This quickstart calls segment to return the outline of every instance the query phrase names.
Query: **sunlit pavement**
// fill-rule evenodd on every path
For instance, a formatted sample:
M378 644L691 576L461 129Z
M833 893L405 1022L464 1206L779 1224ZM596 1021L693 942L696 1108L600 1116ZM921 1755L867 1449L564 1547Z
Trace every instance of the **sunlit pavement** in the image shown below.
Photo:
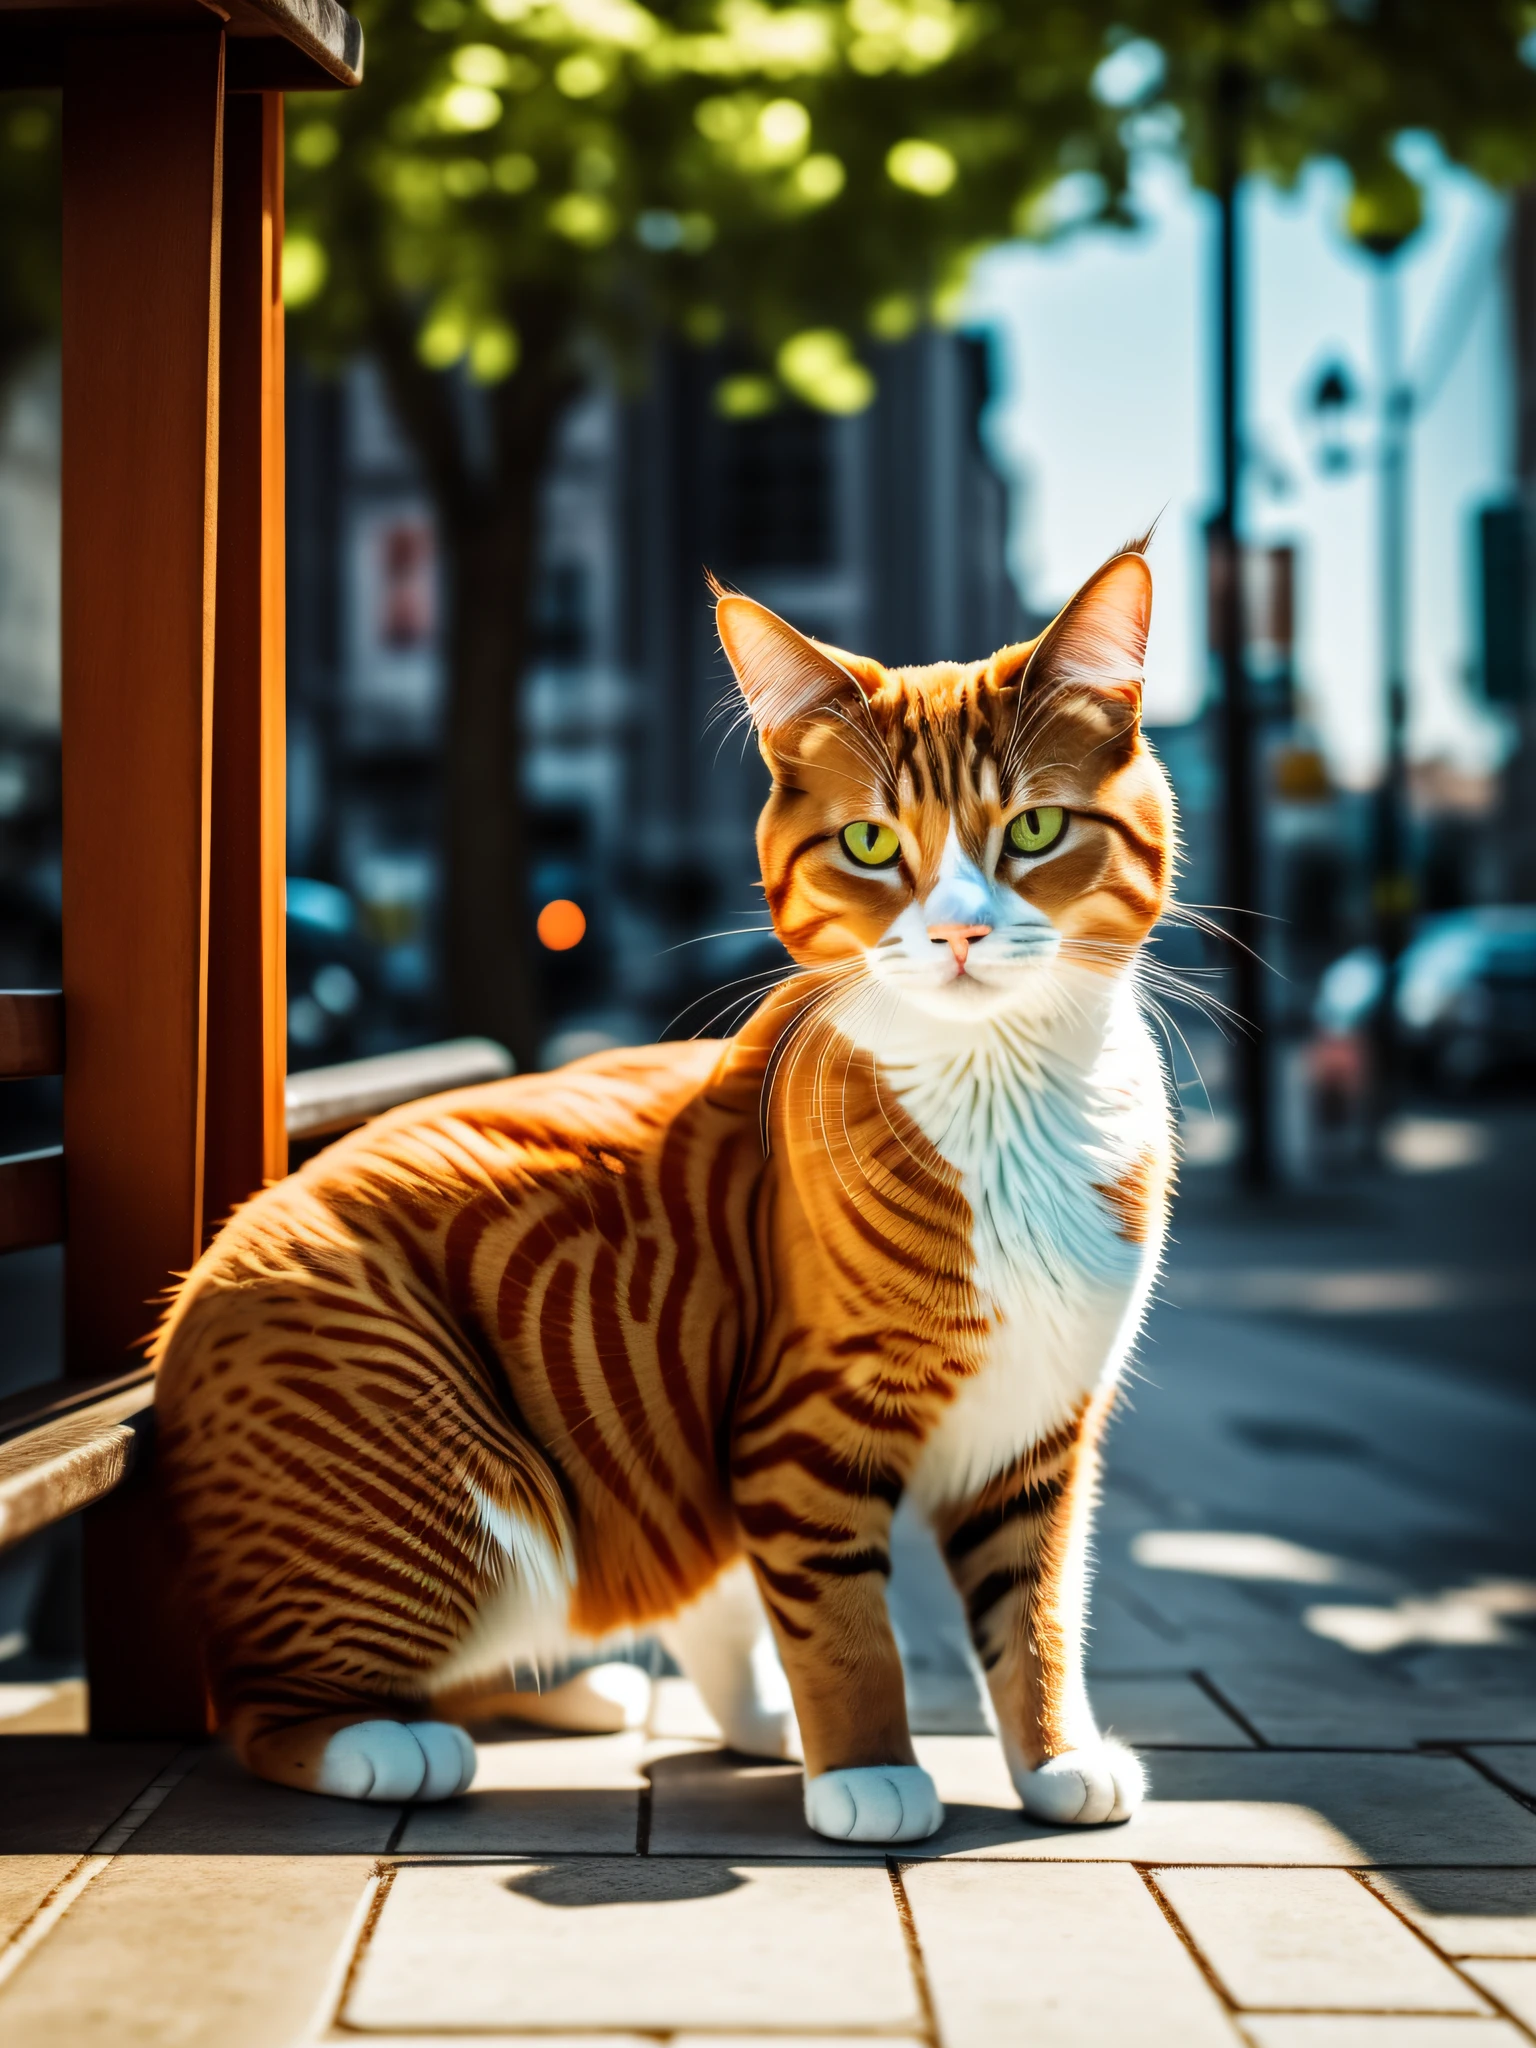
M1269 2048L1495 2048L1536 2034L1536 1386L1520 1393L1512 1318L1529 1325L1508 1205L1529 1134L1524 1116L1502 1119L1477 1159L1254 1212L1195 1184L1129 1402L1112 1432L1100 1532L1091 1672L1101 1720L1144 1750L1153 1798L1124 1828L1055 1832L1020 1819L964 1653L962 1629L931 1550L906 1530L893 1589L922 1754L948 1803L945 1830L900 1861L845 1851L804 1831L795 1771L721 1756L686 1685L662 1682L647 1732L562 1740L486 1729L476 1789L456 1805L412 1812L310 1800L242 1779L220 1754L23 1732L1 1744L0 2035L9 2048L96 2042L266 2048L315 2039L427 2043L792 2043L1249 2044ZM15 1731L78 1726L79 1688L0 1688ZM1414 1275L1459 1274L1464 1312Z

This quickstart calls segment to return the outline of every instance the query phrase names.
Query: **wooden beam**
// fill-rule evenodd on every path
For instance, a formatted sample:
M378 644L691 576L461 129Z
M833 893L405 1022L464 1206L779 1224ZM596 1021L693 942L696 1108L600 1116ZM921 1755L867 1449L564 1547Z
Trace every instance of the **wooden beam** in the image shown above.
M224 36L212 21L205 30L75 38L66 75L63 170L63 462L62 467L63 979L70 1038L63 1127L70 1180L65 1293L66 1372L76 1377L122 1373L154 1319L156 1298L201 1249L211 722L213 684ZM197 1731L206 1719L192 1631L173 1597L174 1548L158 1496L135 1488L96 1507L86 1519L86 1628L95 1733Z
M225 114L220 379L218 555L213 726L206 1136L204 1222L209 1236L237 1203L287 1171L284 880L285 865L283 335L280 283L283 111L279 95L231 99Z
M0 991L0 1078L11 1079L57 1075L63 1068L63 1001L59 991L19 991Z

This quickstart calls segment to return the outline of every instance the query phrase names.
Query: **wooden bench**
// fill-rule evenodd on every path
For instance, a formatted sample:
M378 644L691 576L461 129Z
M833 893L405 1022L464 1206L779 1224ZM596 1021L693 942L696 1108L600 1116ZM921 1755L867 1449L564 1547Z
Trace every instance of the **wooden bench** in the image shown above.
M142 1364L113 1378L57 1381L0 1401L0 1551L107 1496L134 1470L149 1435L155 1376ZM289 1075L285 1088L287 1137L307 1155L383 1111L433 1093L502 1077L513 1070L507 1049L486 1038L465 1038ZM0 1160L0 1252L63 1242L66 1201L63 1147ZM62 999L57 992L0 992L0 1081L63 1072Z
M0 1176L0 1201L12 1245L65 1233L65 1398L87 1385L92 1395L0 1443L0 1484L21 1521L127 1467L135 1431L132 1380L151 1303L200 1250L208 1223L285 1166L283 571L283 91L351 88L362 75L362 30L335 0L13 0L0 8L0 74L9 86L62 87L62 701L64 1116L67 1203L56 1157L11 1161ZM194 1642L171 1592L171 1549L152 1485L111 1492L86 1515L84 1576L93 1729L108 1734L189 1732L205 1724ZM61 1025L58 998L16 998L1 1029L11 1074L57 1062ZM30 1481L39 1452L51 1479Z

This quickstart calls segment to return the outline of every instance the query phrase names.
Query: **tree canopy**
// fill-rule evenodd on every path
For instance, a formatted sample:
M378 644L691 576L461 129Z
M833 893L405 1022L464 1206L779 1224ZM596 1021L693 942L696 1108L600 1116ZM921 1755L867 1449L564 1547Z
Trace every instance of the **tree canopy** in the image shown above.
M381 300L411 307L418 360L490 383L513 373L529 342L524 313L559 305L562 345L599 331L622 348L663 320L700 345L732 338L755 359L720 391L727 410L762 409L780 388L832 410L856 410L872 392L856 346L865 333L895 339L956 293L971 251L1030 219L1067 161L1091 161L1117 199L1127 171L1118 115L1088 89L1103 49L1095 24L1076 9L1042 12L1025 75L1002 91L993 72L993 14L967 0L826 0L779 6L760 0L683 0L671 6L612 0L363 0L369 71L360 94L293 108L287 294L309 331L340 347L371 341Z
M368 82L359 94L293 105L289 297L310 337L340 348L374 340L381 306L410 309L418 360L491 383L514 372L529 340L518 308L561 308L562 343L599 331L622 344L661 319L702 344L731 335L755 360L721 390L727 409L767 405L778 387L829 409L855 409L871 392L856 350L865 333L889 339L955 302L969 256L1007 235L1046 235L1092 221L1126 222L1129 152L1148 142L1183 152L1200 182L1214 179L1211 107L1222 67L1242 67L1244 166L1288 181L1316 156L1341 158L1357 188L1350 224L1361 235L1417 219L1416 193L1392 153L1405 129L1433 132L1454 158L1494 183L1513 184L1536 171L1536 72L1520 58L1536 9L1505 0L1129 0L652 0L358 0L368 34Z

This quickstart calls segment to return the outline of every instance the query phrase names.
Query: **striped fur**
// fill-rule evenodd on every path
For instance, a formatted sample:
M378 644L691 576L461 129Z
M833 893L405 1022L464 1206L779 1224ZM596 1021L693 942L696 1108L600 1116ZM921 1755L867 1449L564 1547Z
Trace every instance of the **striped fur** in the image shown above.
M765 890L776 927L801 967L731 1041L625 1052L408 1106L341 1142L238 1212L183 1285L157 1341L161 1458L180 1518L214 1710L252 1768L287 1783L338 1790L336 1755L414 1729L423 1747L417 1796L456 1787L432 1761L431 1701L568 1641L685 1617L745 1552L790 1682L809 1781L839 1785L837 1830L881 1838L866 1780L912 1785L900 1665L884 1606L892 1510L908 1491L932 1520L963 1598L1025 1804L1065 1819L1111 1817L1134 1797L1135 1771L1099 1742L1081 1680L1094 1452L1159 1254L1171 1157L1159 1067L1134 1005L1134 954L1165 902L1172 857L1171 804L1137 720L1150 583L1134 551L1106 565L1040 640L973 665L896 672L808 641L743 597L721 597L719 623L775 782L758 831ZM1060 842L1039 858L1014 857L1003 836L1015 813L1053 805L1068 814ZM861 871L838 836L854 819L890 826L900 859Z

